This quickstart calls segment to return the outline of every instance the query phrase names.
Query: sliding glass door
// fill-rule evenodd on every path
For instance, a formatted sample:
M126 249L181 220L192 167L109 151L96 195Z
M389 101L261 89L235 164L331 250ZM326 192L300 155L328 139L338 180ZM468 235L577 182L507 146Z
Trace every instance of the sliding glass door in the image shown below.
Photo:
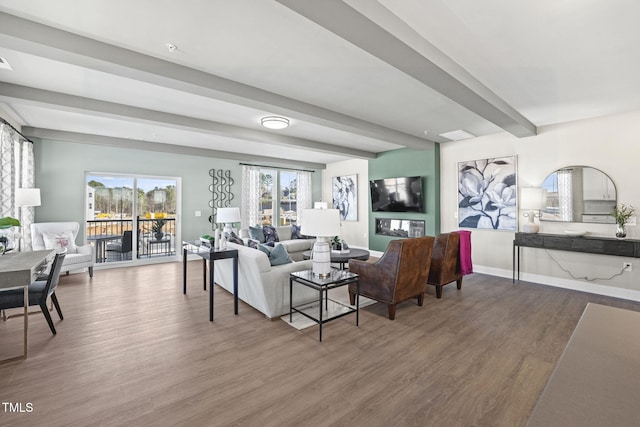
M128 262L148 262L153 259L175 257L176 248L179 244L178 204L179 194L179 179L168 177L154 177L97 173L86 173L86 239L96 248L96 264L102 264Z

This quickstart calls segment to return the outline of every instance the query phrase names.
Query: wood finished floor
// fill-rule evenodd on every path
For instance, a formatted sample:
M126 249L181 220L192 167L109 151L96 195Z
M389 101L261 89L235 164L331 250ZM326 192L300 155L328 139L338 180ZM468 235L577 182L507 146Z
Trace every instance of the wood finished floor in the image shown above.
M386 318L387 308L378 303L362 309L359 329L350 315L325 325L322 344L318 342L317 326L299 332L279 320L270 321L241 301L239 315L234 317L232 296L216 286L215 323L208 322L208 299L201 286L201 262L189 262L189 293L184 297L181 291L182 264L176 263L97 271L91 282L86 273L62 277L58 293L65 320L53 316L59 334L52 336L41 313L30 315L30 358L0 366L0 402L32 403L33 413L6 413L0 405L0 425L5 426L330 426L523 426L588 301L640 311L637 303L522 282L512 285L510 280L479 274L465 277L462 291L446 285L442 300L437 300L431 287L422 308L413 301L399 305L395 322ZM22 318L0 321L0 357L4 358L21 352Z

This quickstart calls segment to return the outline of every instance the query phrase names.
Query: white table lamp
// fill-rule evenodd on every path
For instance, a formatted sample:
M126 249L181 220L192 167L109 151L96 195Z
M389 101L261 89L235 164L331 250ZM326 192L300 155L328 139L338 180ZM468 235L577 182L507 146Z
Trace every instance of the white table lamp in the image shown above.
M217 213L216 222L225 224L223 232L229 234L233 231L232 224L236 223L241 221L241 218L239 208L235 207L230 207L226 208L218 208Z
M520 209L524 211L522 215L530 220L523 225L523 232L528 233L537 233L539 230L539 225L535 223L534 218L540 217L540 210L543 206L544 189L537 187L521 188Z
M312 252L312 257L313 265L312 269L314 276L325 278L329 276L331 271L330 248L329 240L334 236L340 235L340 222L339 211L336 209L303 209L301 217L301 231L306 235L317 237Z

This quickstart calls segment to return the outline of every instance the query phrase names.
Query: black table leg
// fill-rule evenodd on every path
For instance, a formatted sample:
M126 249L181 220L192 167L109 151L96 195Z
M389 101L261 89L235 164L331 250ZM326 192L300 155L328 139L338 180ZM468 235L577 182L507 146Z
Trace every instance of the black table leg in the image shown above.
M238 257L234 257L233 260L233 266L234 286L234 314L238 316Z
M290 275L289 282L290 292L290 323L292 323L292 313L293 311L292 306L293 308L292 300L293 290L292 292L293 286L293 282Z
M356 282L356 326L359 326L359 278Z
M187 249L183 249L183 294L186 294L187 274Z
M209 301L210 305L209 309L209 313L210 321L214 321L214 288L213 284L214 280L214 262L210 260L209 267L209 282L210 280L209 292L210 296Z
M205 258L203 258L203 290L205 290L206 292L207 286L207 262Z
M322 296L323 292L322 287L320 287L319 294L319 340L321 343L322 339L322 335L323 317L322 315L323 311Z

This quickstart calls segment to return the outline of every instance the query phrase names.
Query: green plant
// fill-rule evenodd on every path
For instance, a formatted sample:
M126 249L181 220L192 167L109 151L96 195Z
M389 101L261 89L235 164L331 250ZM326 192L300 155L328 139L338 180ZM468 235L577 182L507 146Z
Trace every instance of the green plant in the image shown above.
M4 229L9 228L15 226L21 226L20 221L14 218L10 217L2 217L4 218L0 218L0 229Z
M615 219L616 223L621 226L625 226L629 219L635 212L635 208L630 205L621 204L619 208L618 207L614 208L611 214Z
M331 245L333 249L340 250L342 247L342 242L339 236L334 236L331 241Z
M162 232L162 230L166 222L166 220L164 219L155 219L153 222L152 226L152 230L154 233L158 233Z

